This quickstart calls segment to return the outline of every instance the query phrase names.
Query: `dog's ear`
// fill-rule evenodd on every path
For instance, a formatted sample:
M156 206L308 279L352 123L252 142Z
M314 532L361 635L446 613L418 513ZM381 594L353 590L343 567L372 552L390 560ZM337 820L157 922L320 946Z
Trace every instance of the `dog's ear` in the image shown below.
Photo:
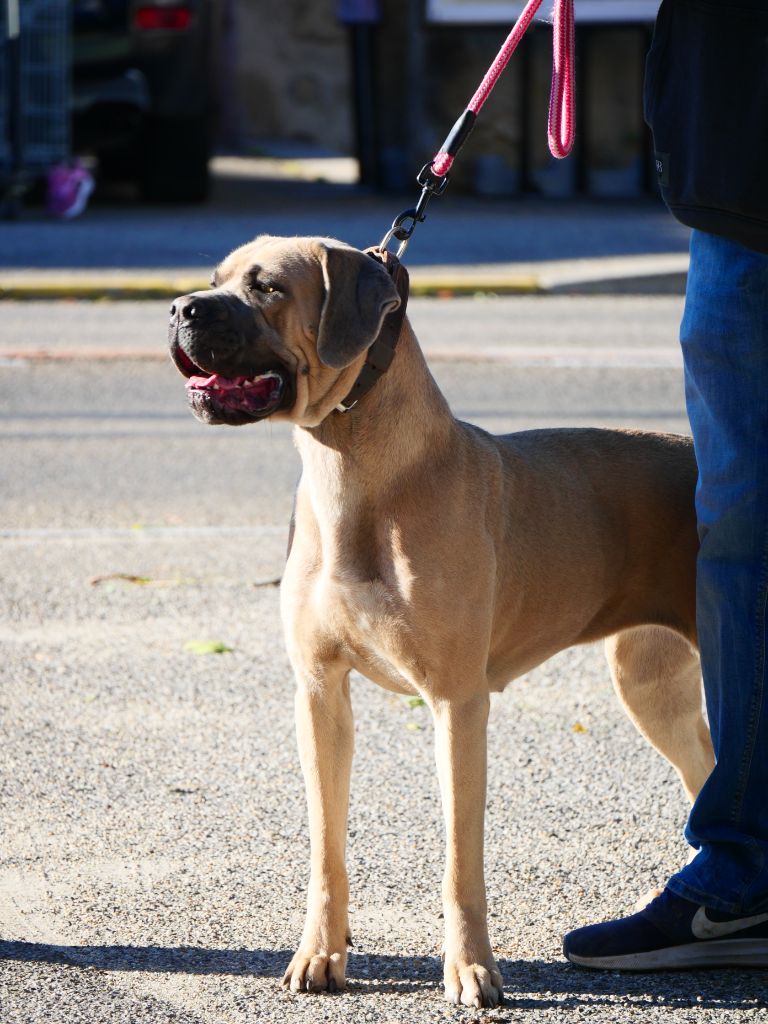
M347 366L375 340L386 315L400 305L400 299L392 279L383 266L369 256L355 249L322 245L318 249L318 257L322 267L325 289L325 296L318 329L317 350L321 362L334 369L341 369Z

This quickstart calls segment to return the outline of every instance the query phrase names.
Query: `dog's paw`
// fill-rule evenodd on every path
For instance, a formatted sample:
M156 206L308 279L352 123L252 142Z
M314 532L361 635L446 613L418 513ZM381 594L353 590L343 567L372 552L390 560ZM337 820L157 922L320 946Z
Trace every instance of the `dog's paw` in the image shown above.
M334 992L343 990L346 985L345 974L347 950L329 953L325 951L317 952L300 948L293 957L282 979L282 986L293 992Z
M452 1004L478 1008L495 1008L503 1002L503 984L501 975L494 959L490 956L485 964L469 962L446 957L444 967L444 977L445 997Z
M638 912L644 909L652 901L662 894L663 890L662 888L654 888L643 893L635 902L633 911Z

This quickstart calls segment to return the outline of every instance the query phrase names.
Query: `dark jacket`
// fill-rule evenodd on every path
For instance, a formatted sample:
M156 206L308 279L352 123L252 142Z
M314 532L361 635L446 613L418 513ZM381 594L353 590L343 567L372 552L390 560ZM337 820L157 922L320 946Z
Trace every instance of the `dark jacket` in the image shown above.
M645 118L653 132L657 174L662 195L673 215L684 224L734 240L759 251L768 252L768 0L663 0L646 64L645 95Z

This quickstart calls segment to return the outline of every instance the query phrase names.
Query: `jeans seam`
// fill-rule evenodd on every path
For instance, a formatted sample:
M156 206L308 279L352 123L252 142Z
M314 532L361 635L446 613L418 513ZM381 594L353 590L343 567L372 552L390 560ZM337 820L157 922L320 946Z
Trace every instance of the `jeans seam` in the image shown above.
M760 715L764 700L765 686L765 627L766 609L768 605L768 520L765 520L763 535L763 552L761 562L755 613L756 650L753 695L742 763L739 774L739 784L736 790L732 807L732 823L739 828L748 778L754 756ZM750 845L759 856L760 862L750 876L745 878L740 893L740 903L744 904L749 887L762 872L765 864L765 856L757 840L751 839Z
M758 580L758 590L755 608L756 646L754 680L755 684L750 716L747 729L747 737L740 775L741 785L736 795L740 815L743 803L745 784L745 767L749 771L754 754L759 713L763 701L765 678L765 652L764 629L766 606L768 602L768 520L764 526L763 552Z

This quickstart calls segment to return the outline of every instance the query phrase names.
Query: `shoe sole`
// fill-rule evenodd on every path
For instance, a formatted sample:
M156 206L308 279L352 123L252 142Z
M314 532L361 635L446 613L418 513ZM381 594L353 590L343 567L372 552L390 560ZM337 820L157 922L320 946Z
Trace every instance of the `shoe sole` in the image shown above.
M577 965L588 968L627 971L643 971L725 967L768 968L768 939L730 939L717 941L713 940L682 945L644 952L612 956L590 957L579 956L573 953L566 953L567 960Z

